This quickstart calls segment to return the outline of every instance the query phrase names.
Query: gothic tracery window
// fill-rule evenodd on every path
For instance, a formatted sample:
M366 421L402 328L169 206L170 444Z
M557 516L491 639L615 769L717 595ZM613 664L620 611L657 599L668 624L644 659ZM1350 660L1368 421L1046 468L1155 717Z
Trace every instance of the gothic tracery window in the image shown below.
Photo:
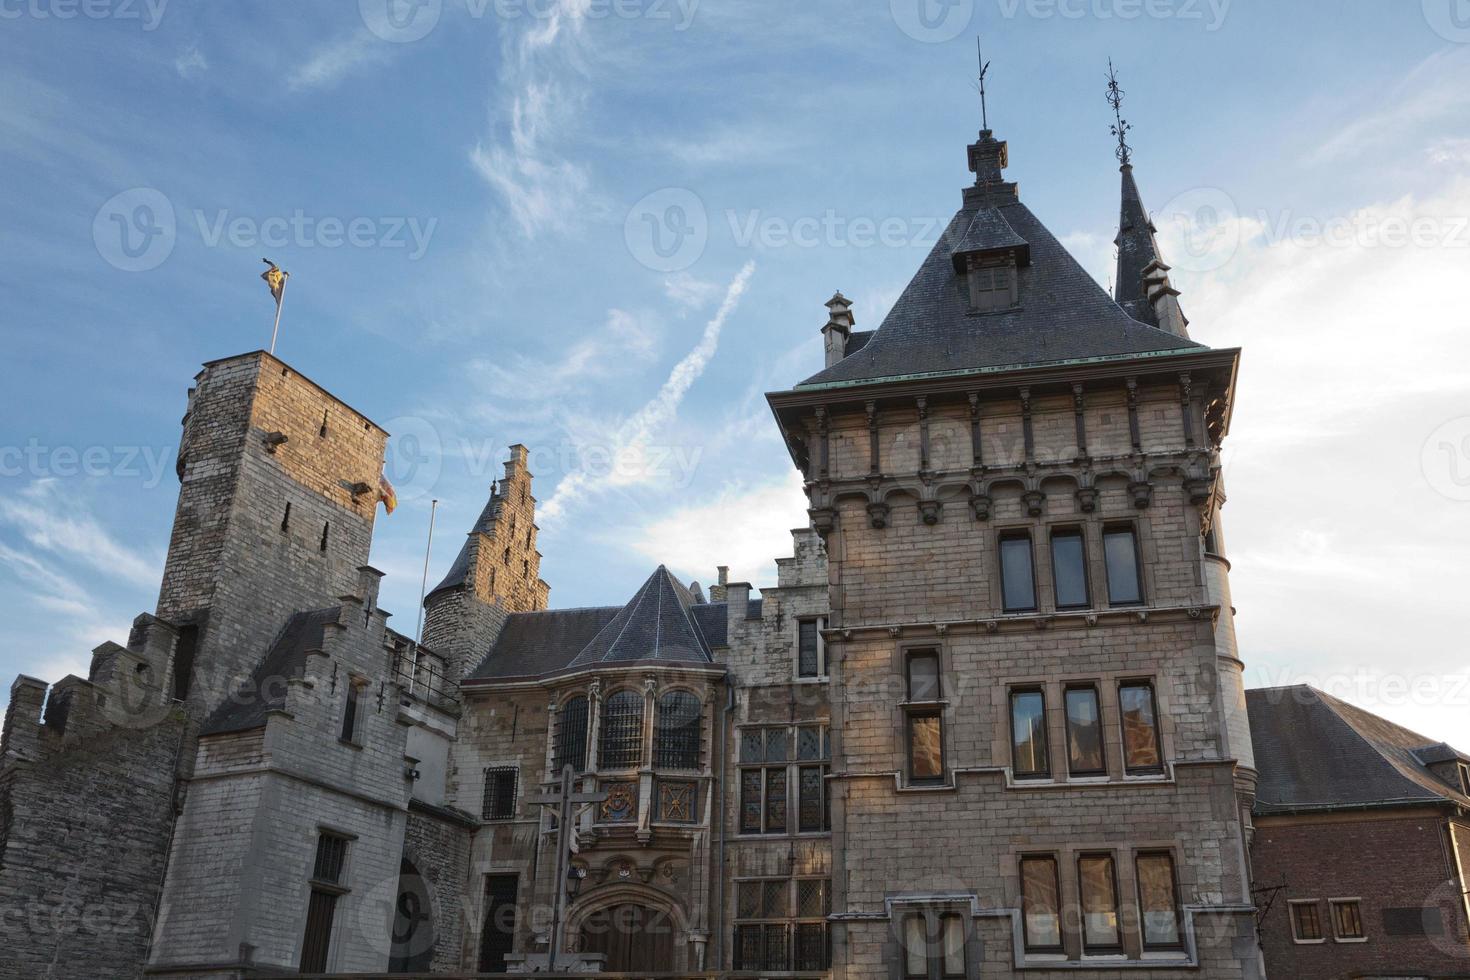
M670 691L659 699L655 728L654 763L657 768L697 769L699 765L701 734L701 710L698 698L688 691Z
M641 761L643 732L643 696L631 690L623 690L608 696L602 707L599 761L600 768L621 769L637 767Z

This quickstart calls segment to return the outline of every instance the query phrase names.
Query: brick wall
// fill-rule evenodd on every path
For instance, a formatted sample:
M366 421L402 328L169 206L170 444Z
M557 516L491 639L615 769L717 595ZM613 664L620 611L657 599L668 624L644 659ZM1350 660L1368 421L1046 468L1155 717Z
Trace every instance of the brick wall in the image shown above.
M1443 813L1430 809L1417 812L1259 818L1251 851L1258 888L1281 887L1260 927L1269 976L1298 980L1322 980L1373 975L1446 977L1470 975L1470 938L1462 883L1448 838L1449 823ZM1330 898L1360 898L1366 943L1342 943L1333 938ZM1318 944L1294 943L1289 910L1293 900L1315 900L1326 941ZM1421 923L1424 909L1431 909L1429 922L1440 924L1439 935L1392 935L1399 917Z

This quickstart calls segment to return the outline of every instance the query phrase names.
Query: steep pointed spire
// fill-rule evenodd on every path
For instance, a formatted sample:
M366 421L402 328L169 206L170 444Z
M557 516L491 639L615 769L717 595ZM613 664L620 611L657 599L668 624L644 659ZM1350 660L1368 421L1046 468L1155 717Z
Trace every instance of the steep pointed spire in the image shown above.
M1119 229L1115 241L1117 252L1117 272L1114 285L1114 300L1135 319L1182 338L1188 338L1187 321L1177 300L1180 292L1172 287L1168 274L1170 267L1163 261L1156 238L1156 229L1143 203L1133 174L1132 149L1125 140L1131 126L1121 115L1122 91L1112 64L1109 60L1109 82L1106 98L1116 114L1111 133L1119 139L1116 154L1120 162L1121 196Z

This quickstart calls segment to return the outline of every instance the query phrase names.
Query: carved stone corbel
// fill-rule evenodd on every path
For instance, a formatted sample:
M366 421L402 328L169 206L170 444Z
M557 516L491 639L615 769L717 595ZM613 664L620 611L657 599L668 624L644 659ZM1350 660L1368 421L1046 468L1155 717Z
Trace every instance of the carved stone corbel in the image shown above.
M1024 493L1022 498L1029 516L1034 517L1038 517L1042 515L1044 509L1045 497L1044 493L1038 490L1029 490Z
M989 495L984 493L976 493L972 495L970 503L977 521L989 521L991 514L993 501Z
M1200 506L1208 502L1213 494L1214 480L1209 478L1193 477L1185 480L1184 485L1192 505Z
M808 512L812 527L819 535L825 538L834 530L836 514L835 509L829 507L810 508Z
M933 526L938 523L941 510L941 503L937 500L921 500L917 503L921 519L924 524Z
M880 529L887 527L890 508L886 502L871 502L866 506L871 528Z
M1129 484L1129 492L1132 497L1135 508L1144 509L1150 506L1153 488L1148 481L1134 481Z
M1089 486L1084 486L1076 489L1076 498L1079 509L1084 513L1092 513L1096 510L1098 495L1097 488Z

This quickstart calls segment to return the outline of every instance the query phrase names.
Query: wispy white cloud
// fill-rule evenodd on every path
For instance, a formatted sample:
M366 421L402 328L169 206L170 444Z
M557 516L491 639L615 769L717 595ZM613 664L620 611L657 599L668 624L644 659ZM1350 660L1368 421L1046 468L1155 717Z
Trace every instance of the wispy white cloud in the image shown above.
M656 352L657 326L650 317L636 315L620 309L611 309L601 329L575 342L558 358L537 358L516 354L508 358L476 360L468 368L489 386L499 399L539 401L592 379L613 376L631 365L649 361Z
M686 272L677 272L665 277L663 285L665 296L679 306L688 308L704 305L720 293L722 287L718 283L698 278Z
M586 167L565 157L563 146L584 94L584 77L577 49L590 0L555 0L544 17L533 18L529 27L509 40L496 91L505 92L493 108L493 132L475 146L469 157L477 173L497 192L524 234L531 237L543 231L565 229L583 202L590 180Z
M34 482L13 496L0 498L0 521L10 526L16 534L34 548L83 565L110 576L138 584L154 584L160 579L161 563L121 544L88 512L81 501L63 494L55 480L43 479Z
M331 87L352 73L385 62L392 56L395 46L384 42L363 28L317 47L305 62L291 71L286 78L289 89L300 90Z
M754 270L754 262L747 262L730 283L718 311L707 323L697 345L675 365L657 393L634 414L595 437L598 447L620 464L604 474L585 465L565 476L539 514L548 525L564 516L570 508L596 491L600 485L624 486L645 482L650 476L651 468L640 464L645 461L657 434L673 420L684 397L716 353L721 332L727 320L737 307Z
M1348 156L1359 158L1372 157L1380 146L1391 143L1403 144L1408 136L1426 125L1444 121L1449 116L1463 114L1470 106L1470 47L1451 45L1424 59L1385 94L1374 111L1362 115L1337 129L1333 136L1324 142L1307 162L1311 165L1318 165Z

